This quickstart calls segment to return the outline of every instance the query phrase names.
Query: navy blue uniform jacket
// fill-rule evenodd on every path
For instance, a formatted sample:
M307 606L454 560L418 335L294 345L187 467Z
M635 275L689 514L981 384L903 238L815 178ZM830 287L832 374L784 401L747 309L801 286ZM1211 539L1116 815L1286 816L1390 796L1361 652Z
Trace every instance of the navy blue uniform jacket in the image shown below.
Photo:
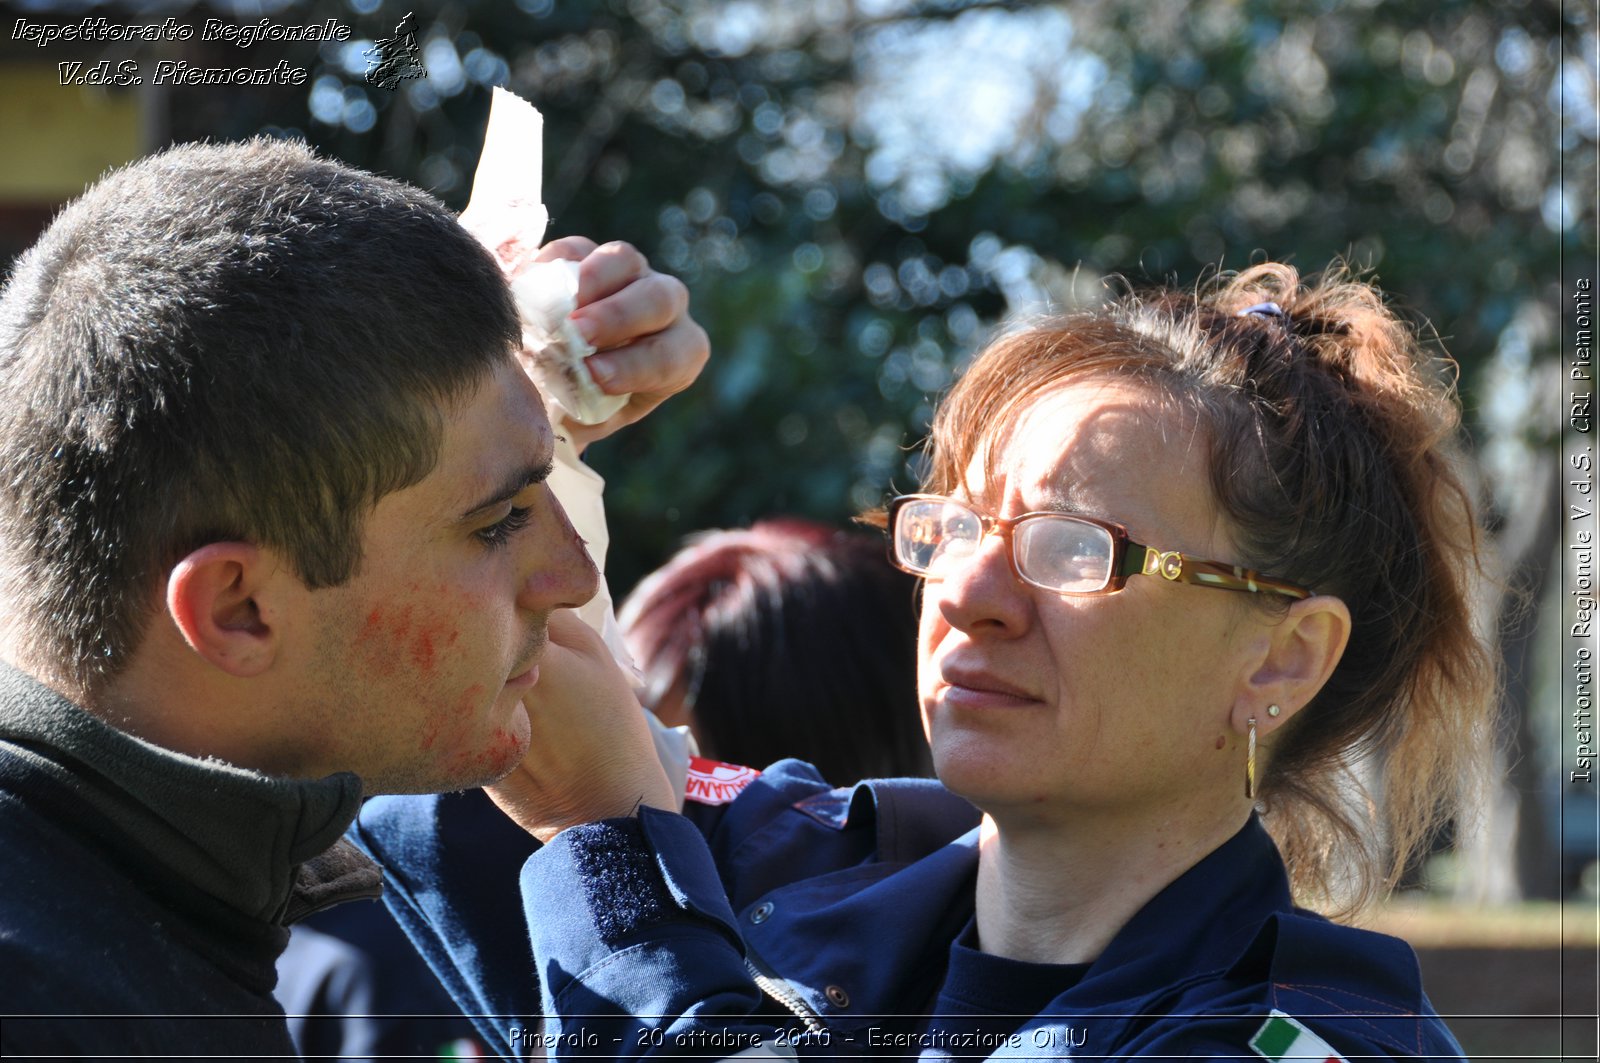
M1280 855L1259 822L1253 821L1146 903L1093 962L1079 969L1039 968L1066 986L1055 997L974 1013L970 993L957 989L956 943L973 917L978 815L972 807L928 780L877 781L832 791L808 765L786 760L770 768L728 806L689 809L690 818L646 808L639 817L568 829L542 849L512 826L491 846L452 852L450 821L458 797L383 798L366 806L354 834L391 874L386 896L400 921L488 1040L510 1058L644 1055L729 1056L759 1041L780 1054L1072 1058L1264 1058L1296 1030L1347 1058L1459 1059L1462 1052L1422 993L1416 956L1399 939L1337 925L1293 906ZM1289 1017L1252 1048L1274 1013Z

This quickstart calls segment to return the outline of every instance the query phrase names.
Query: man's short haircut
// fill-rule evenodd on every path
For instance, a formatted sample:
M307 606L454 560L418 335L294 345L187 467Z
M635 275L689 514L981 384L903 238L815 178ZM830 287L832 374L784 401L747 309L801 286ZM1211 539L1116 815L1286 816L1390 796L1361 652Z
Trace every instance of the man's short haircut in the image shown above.
M381 497L425 478L438 461L446 410L472 393L518 340L516 312L497 264L441 203L418 189L317 157L302 143L260 138L243 143L179 146L109 174L63 210L36 244L20 257L0 297L0 542L4 580L1 622L29 664L83 690L95 689L124 665L139 639L169 565L207 542L241 540L279 551L311 588L351 579L360 564L363 518Z

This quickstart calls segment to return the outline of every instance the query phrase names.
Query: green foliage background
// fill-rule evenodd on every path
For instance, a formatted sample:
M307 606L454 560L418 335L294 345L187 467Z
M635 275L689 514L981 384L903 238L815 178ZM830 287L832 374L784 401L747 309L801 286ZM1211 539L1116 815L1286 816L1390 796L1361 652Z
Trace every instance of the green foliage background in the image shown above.
M591 460L610 480L613 585L623 591L690 531L787 511L838 521L915 480L915 452L934 397L1004 315L1102 299L1104 273L1185 283L1268 256L1314 270L1340 255L1369 270L1445 339L1474 409L1494 401L1492 381L1525 376L1552 353L1561 255L1592 256L1595 123L1593 28L1584 9L1531 2L1267 0L1087 0L1067 4L886 0L554 0L359 1L339 14L370 40L323 47L297 111L239 114L202 132L295 131L344 159L410 179L463 206L494 83L513 88L545 113L552 233L628 239L692 286L693 312L711 334L714 359L701 383L638 428L592 448ZM364 85L358 48L388 34L405 10L415 10L429 76L394 93ZM1498 418L1502 435L1545 435L1525 398ZM300 4L274 17L325 17L329 4Z

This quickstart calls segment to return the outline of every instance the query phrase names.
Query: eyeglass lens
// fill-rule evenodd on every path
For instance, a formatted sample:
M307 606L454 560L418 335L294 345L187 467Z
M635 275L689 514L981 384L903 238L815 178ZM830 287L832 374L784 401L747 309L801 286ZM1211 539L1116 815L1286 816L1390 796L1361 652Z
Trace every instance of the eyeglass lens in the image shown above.
M1103 589L1110 581L1114 549L1114 538L1105 528L1070 517L1049 515L1027 518L1013 527L1011 547L1018 572L1030 583L1065 593L1089 593ZM977 551L983 535L983 522L975 512L952 500L918 499L904 503L898 512L894 530L895 557L908 568L931 579L944 579Z

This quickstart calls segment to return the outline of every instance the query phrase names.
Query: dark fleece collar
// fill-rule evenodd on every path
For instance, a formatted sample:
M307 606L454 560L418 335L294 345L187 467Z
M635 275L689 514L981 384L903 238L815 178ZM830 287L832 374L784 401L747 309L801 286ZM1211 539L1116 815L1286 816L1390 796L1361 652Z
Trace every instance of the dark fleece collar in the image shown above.
M0 662L0 743L10 755L12 768L57 792L66 790L166 878L187 883L249 918L283 925L335 902L378 895L382 876L373 863L340 838L361 805L361 782L353 773L338 773L316 781L271 777L214 759L198 759L156 746L106 724L25 673Z

